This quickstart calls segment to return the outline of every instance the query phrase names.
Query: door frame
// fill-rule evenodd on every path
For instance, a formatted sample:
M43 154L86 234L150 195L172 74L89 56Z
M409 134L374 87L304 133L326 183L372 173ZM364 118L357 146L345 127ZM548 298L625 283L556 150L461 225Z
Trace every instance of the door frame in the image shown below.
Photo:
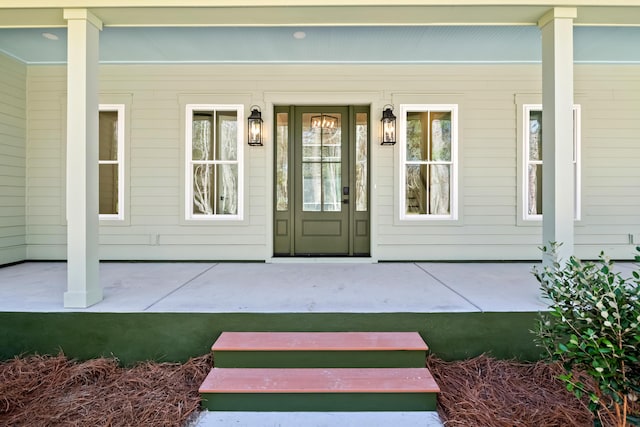
M371 196L372 192L371 179L371 110L370 105L353 105L336 103L331 105L324 104L318 105L273 105L273 155L271 163L273 180L271 188L272 192L272 254L272 258L293 257L307 258L312 257L336 257L341 258L364 257L371 258ZM297 107L306 110L313 108L324 110L332 108L346 108L348 124L348 147L347 160L349 164L349 181L350 193L348 207L348 252L344 254L302 254L296 253L295 244L295 179L294 170L296 166L293 142L295 140ZM356 175L355 159L356 155L356 118L362 114L366 115L366 202L367 207L366 211L357 211L354 194ZM284 178L279 172L277 163L279 154L278 139L279 127L278 123L285 114L287 119L287 129L281 131L286 134L288 143L287 156L288 160L286 177L287 185L288 202L286 211L278 210L278 182Z

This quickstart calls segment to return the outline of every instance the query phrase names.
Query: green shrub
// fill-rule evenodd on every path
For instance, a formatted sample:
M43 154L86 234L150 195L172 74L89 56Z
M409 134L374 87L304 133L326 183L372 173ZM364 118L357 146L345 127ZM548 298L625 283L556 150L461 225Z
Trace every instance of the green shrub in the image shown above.
M566 373L559 378L566 382L567 389L580 398L586 393L589 397L590 408L596 417L596 424L600 424L603 418L614 419L617 426L640 425L640 419L629 414L629 403L637 400L640 393L640 273L633 270L633 278L625 278L619 273L613 272L613 262L602 253L598 262L583 262L572 256L563 267L557 260L555 244L542 250L554 261L552 266L533 270L534 275L540 283L543 296L549 300L549 311L541 313L535 333L538 345L545 349L549 358L562 363ZM581 371L592 377L597 387L595 392L590 392L573 372ZM640 255L636 255L636 262L640 261Z

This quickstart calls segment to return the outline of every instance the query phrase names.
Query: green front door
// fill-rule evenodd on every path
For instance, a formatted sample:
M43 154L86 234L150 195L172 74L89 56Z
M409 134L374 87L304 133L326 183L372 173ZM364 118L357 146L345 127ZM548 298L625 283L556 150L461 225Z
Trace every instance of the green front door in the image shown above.
M275 255L296 256L338 256L365 255L369 254L368 196L367 169L368 160L368 107L305 107L276 107L276 170L274 244Z

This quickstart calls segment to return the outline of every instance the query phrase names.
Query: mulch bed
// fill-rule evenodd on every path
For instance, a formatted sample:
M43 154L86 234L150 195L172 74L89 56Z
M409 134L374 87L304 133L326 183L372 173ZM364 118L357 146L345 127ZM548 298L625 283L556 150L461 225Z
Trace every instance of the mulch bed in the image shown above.
M198 389L212 365L209 355L189 360L184 364L145 362L128 369L120 367L116 359L95 359L80 363L68 359L61 354L57 356L34 356L13 359L0 365L0 425L17 426L167 426L182 426L198 411L200 401Z
M493 359L486 356L481 356L466 361L456 362L446 362L433 358L429 358L429 367L441 389L441 393L438 399L438 411L446 426L573 426L577 427L593 426L593 417L585 403L577 400L573 395L566 391L564 384L556 377L562 373L561 367L541 362L529 364Z
M120 367L116 359L96 359L83 362L71 361L61 354L56 356L29 356L0 363L0 425L15 426L167 426L184 427L197 415L200 401L197 390L211 366L211 359L208 355L192 359L184 364L146 362L127 369ZM445 362L434 357L428 358L428 365L442 390L438 400L438 411L446 426L518 427L523 426L593 426L593 419L584 402L577 401L556 378L560 371L560 367L541 362L530 364L492 359L485 355L465 361Z

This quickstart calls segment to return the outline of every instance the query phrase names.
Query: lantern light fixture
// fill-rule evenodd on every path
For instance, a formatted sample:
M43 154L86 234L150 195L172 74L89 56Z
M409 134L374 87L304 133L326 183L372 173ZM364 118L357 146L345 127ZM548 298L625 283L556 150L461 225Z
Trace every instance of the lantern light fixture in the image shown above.
M320 115L311 117L311 128L315 129L330 130L334 130L338 128L339 121L337 117L325 114Z
M260 108L254 105L250 107L251 113L248 119L248 145L253 146L262 146L262 135L263 121L261 117L261 113Z
M382 117L381 121L382 125L382 134L381 145L394 145L396 142L396 117L393 113L393 105L386 105L383 109Z

